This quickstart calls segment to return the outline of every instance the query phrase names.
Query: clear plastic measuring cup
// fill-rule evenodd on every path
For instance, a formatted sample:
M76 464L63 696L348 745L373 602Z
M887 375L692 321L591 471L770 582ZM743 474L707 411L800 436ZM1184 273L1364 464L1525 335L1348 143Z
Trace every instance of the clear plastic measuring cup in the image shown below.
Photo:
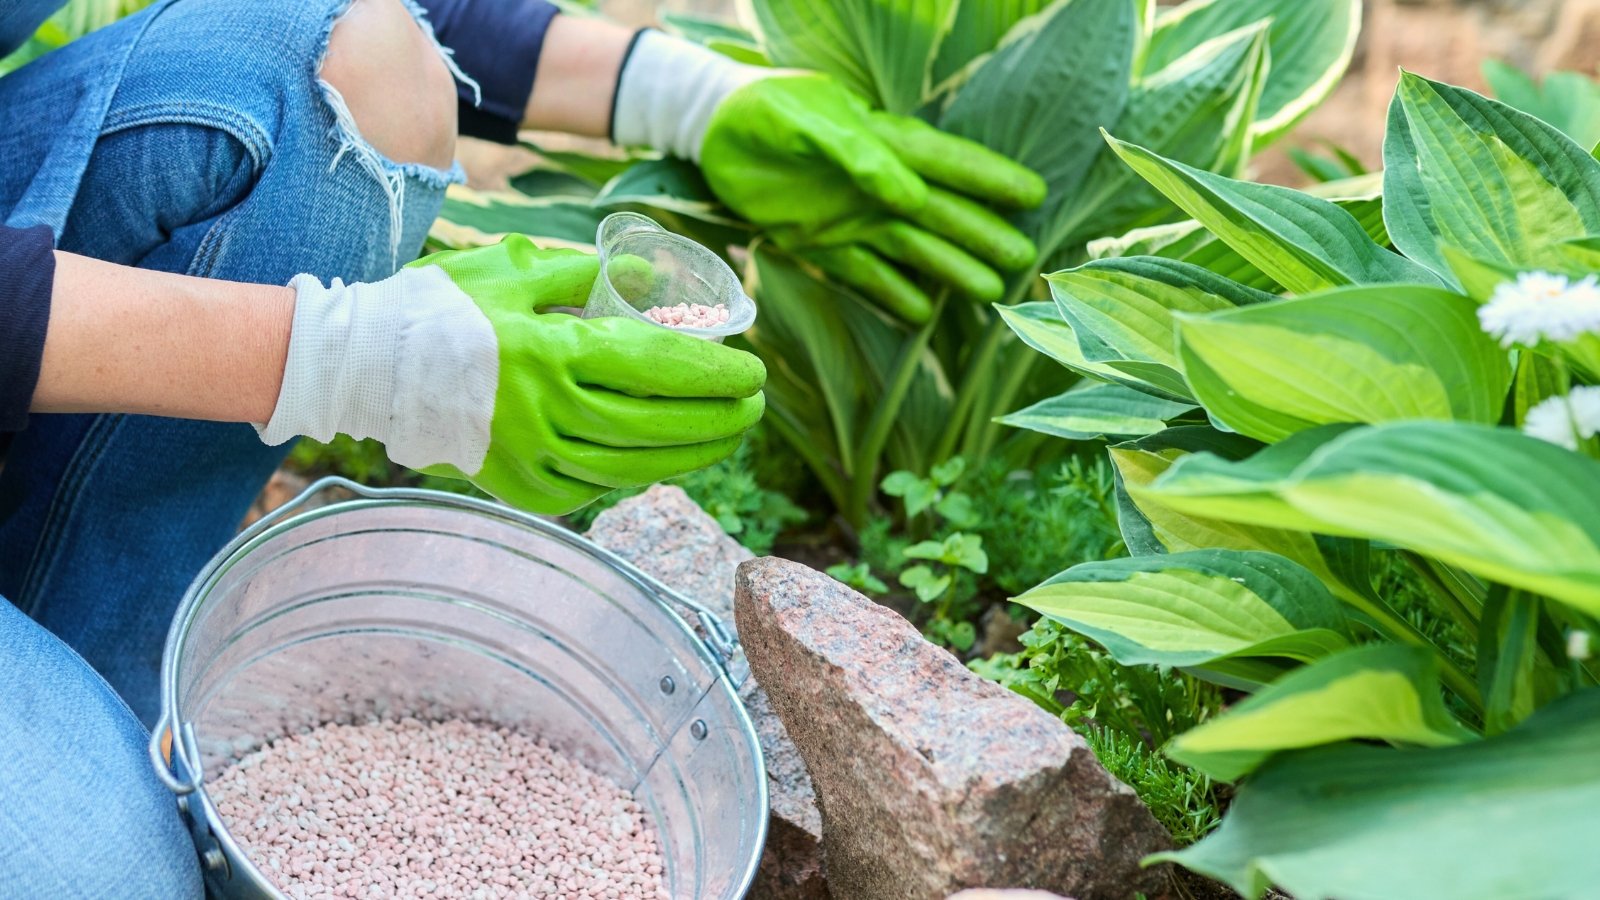
M583 318L628 317L717 342L748 329L754 322L756 309L733 270L712 251L687 238L668 232L651 218L627 212L608 215L598 226L596 242L602 269L583 312ZM645 313L656 306L669 308L685 304L727 308L727 321L710 327L663 325Z

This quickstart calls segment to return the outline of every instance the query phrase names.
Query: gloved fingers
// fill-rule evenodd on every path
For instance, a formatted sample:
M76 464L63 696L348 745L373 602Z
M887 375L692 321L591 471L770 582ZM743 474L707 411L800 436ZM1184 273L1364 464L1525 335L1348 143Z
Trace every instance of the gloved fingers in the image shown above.
M1028 237L995 212L963 196L938 188L932 188L928 202L923 208L904 217L925 230L946 240L1004 271L1021 271L1037 259L1036 247Z
M624 300L636 304L648 297L655 288L656 280L655 272L650 262L643 257L631 254L624 254L609 258L605 268L605 277L609 283Z
M897 155L893 149L869 130L842 125L829 120L820 120L801 132L817 151L849 175L856 187L899 215L922 207L927 201L927 186L923 179Z
M706 467L730 456L743 440L742 434L708 442L649 449L607 447L569 439L560 439L550 464L560 474L586 482L620 488L650 484Z
M743 398L757 394L765 383L766 367L752 354L641 321L618 318L603 318L584 321L585 332L573 350L569 365L573 379L581 385L602 388L636 397Z
M849 286L900 319L914 325L926 323L932 313L932 301L924 291L893 266L874 253L862 247L853 245L806 251L805 257L835 279Z
M885 256L913 269L924 272L949 285L964 295L985 302L997 302L1004 295L1004 281L998 273L959 247L940 237L906 222L894 221L874 229L865 238L865 242Z
M558 434L595 444L617 448L668 447L717 440L741 434L759 422L765 409L764 394L738 399L663 398L639 398L604 390L579 388L574 402L562 404L560 409L547 411Z
M1040 175L975 141L949 134L919 119L878 112L870 115L872 130L885 144L893 148L909 167L929 180L976 198L1010 207L1031 208L1039 206L1046 196L1049 187Z
M525 473L525 477L516 484L498 490L481 484L477 485L499 499L519 509L542 515L567 515L611 492L614 488L566 475L547 465L537 465Z
M570 249L541 249L523 234L509 234L493 246L435 253L408 264L407 268L438 265L458 287L480 304L510 310L541 311L558 307L582 307L586 302L599 271L598 258L592 254Z

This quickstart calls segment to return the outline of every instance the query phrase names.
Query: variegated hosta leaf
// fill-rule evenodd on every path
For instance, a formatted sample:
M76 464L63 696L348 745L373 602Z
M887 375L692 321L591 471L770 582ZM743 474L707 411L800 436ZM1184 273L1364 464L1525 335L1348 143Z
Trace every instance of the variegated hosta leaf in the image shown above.
M1314 535L1306 532L1199 515L1165 506L1143 490L1181 459L1195 453L1212 453L1231 460L1243 459L1260 449L1261 445L1242 437L1196 426L1182 426L1111 447L1109 453L1116 470L1119 525L1127 546L1134 555L1183 552L1210 548L1265 551L1283 556L1310 570L1336 596L1350 606L1375 617L1385 617L1371 594L1369 556L1365 541Z
M1092 262L1078 268L1046 276L1062 316L1074 332L1085 358L1148 386L1161 395L1179 400L1192 400L1192 392L1183 377L1177 350L1177 314L1214 312L1277 299L1271 295L1247 288L1195 266L1155 257L1136 257Z
M930 91L930 71L936 49L953 24L958 0L748 0L749 24L757 26L772 65L817 70L833 76L887 111L907 115L919 110Z
M965 0L959 2L953 26L940 44L932 70L932 84L937 89L947 84L976 59L996 48L1009 30L1022 20L1041 11L1049 5L1049 0Z
M1438 661L1428 650L1396 644L1378 644L1345 650L1295 670L1214 718L1172 739L1163 750L1174 759L1219 780L1234 781L1259 767L1276 753L1358 739L1372 739L1426 747L1451 746L1476 737L1452 716L1443 703Z
M1022 428L1070 440L1092 440L1107 436L1128 437L1149 435L1164 430L1170 420L1194 411L1195 405L1172 401L1117 385L1085 381L1067 392L998 419L1001 424Z
M1522 268L1538 267L1549 259L1552 245L1600 232L1600 162L1558 130L1526 114L1472 92L1404 72L1390 110L1385 146L1385 219L1396 248L1448 279L1453 279L1444 251L1454 247L1477 259Z
M1373 287L1352 287L1213 313L1178 315L1179 353L1187 382L1216 423L1268 443L1323 424L1429 419L1492 423L1499 420L1511 377L1508 355L1480 329L1473 300L1436 288L1396 285Z
M1600 462L1509 429L1454 422L1406 422L1351 429L1330 439L1326 430L1304 432L1238 463L1203 453L1185 457L1149 486L1128 485L1133 497L1196 516L1382 541L1426 555L1486 578L1559 600L1591 615L1600 614Z
M1306 293L1349 284L1390 283L1437 284L1437 279L1428 270L1378 245L1351 213L1328 201L1284 187L1238 181L1165 159L1145 148L1111 139L1118 154L1143 177L1245 259L1292 293Z
M1350 62L1359 31L1362 11L1362 0L1190 0L1166 10L1158 17L1143 62L1143 73L1155 73L1208 39L1257 22L1270 21L1270 47L1271 67L1252 134L1258 148L1283 135L1330 94Z
M457 249L496 243L508 233L523 233L543 247L568 247L593 250L596 231L605 211L571 199L530 197L517 191L483 192L453 184L449 189L439 216L430 230L430 241L442 246Z
M1194 846L1157 855L1151 860L1172 861L1228 884L1247 897L1258 897L1273 883L1297 898L1449 898L1453 900L1503 900L1507 898L1586 898L1600 881L1600 854L1594 853L1594 813L1600 798L1600 689L1590 688L1551 704L1506 734L1457 746L1428 749L1399 749L1353 744L1287 754L1271 762L1242 786L1221 827Z
M1309 662L1347 647L1345 613L1312 573L1286 559L1270 553L1202 550L1185 553L1119 559L1076 565L1017 598L1018 602L1101 644L1118 661L1126 665L1151 664L1184 667L1223 683L1254 686L1272 681L1294 661Z
M1042 12L1023 21L1007 34L1005 42L968 76L946 106L939 123L945 130L974 140L1040 173L1050 188L1044 207L1022 215L1021 224L1039 246L1041 257L1048 258L1065 236L1061 227L1076 210L1074 203L1092 164L1103 149L1095 131L1119 120L1128 96L1136 27L1133 6L1128 0L1058 0Z
M1248 123L1253 119L1268 67L1265 26L1247 27L1207 42L1152 77L1136 82L1115 128L1124 138L1154 148L1164 155L1206 170L1235 172L1245 164L1250 150ZM1061 227L1063 245L1070 248L1087 239L1113 231L1173 218L1177 214L1159 192L1141 179L1108 148L1103 148Z

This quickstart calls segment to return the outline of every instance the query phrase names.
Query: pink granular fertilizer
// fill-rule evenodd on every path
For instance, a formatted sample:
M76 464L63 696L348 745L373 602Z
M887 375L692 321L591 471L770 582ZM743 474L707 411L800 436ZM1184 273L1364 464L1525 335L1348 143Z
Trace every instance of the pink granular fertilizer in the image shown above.
M710 328L725 324L729 321L730 311L725 304L708 305L684 303L673 306L658 306L647 309L643 314L655 322L670 327Z
M327 725L274 742L230 765L208 789L218 812L248 856L278 888L292 898L642 898L668 900L659 846L640 806L627 791L541 742L512 730L462 721L424 722L409 718L356 725Z

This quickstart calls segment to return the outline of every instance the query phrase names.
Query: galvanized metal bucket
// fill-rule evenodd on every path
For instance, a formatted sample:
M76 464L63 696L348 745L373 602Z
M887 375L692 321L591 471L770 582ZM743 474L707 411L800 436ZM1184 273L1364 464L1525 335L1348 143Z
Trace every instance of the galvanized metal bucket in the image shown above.
M561 527L490 503L435 491L364 488L342 479L326 479L240 535L211 561L189 588L169 632L162 668L163 716L152 734L151 757L192 829L213 897L284 899L245 856L206 794L205 775L276 737L334 720L377 714L464 717L524 728L633 791L647 810L661 842L673 898L742 898L755 875L766 834L768 800L761 749L736 690L748 671L726 627L701 605L674 593L615 556ZM315 506L338 488L354 498ZM170 760L161 745L171 730Z

